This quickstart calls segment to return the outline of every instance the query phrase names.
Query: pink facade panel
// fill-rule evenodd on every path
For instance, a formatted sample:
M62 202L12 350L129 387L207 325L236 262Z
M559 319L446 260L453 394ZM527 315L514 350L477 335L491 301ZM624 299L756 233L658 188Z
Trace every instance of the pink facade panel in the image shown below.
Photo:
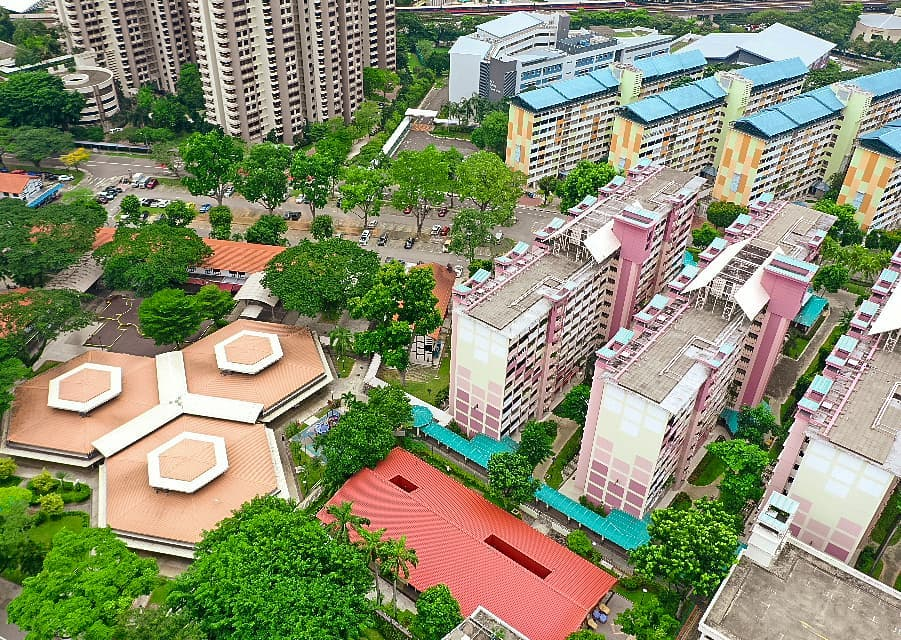
M843 562L847 561L850 555L850 551L830 542L824 550L828 554Z

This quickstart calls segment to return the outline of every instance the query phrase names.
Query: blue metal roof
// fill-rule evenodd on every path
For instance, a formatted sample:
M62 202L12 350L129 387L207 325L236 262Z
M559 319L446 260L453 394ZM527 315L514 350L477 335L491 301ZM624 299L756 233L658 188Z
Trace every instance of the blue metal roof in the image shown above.
M823 87L773 106L736 121L734 127L739 130L754 136L768 139L802 128L821 120L838 114L844 107L830 87Z
M582 100L590 96L616 90L619 85L619 81L615 79L609 69L605 68L591 73L552 83L547 86L521 93L515 100L525 108L535 111L564 105L568 103Z
M901 120L896 120L887 124L883 127L879 129L860 136L859 141L860 146L878 153L892 157L901 159Z
M706 66L707 60L699 50L690 50L680 53L659 55L637 60L632 64L641 71L645 80L660 77L676 74Z
M830 379L821 375L816 375L811 383L809 389L822 395L827 395L834 382Z
M669 90L633 103L624 108L625 117L647 124L657 121L674 117L687 112L722 101L727 94L714 77L708 77L674 89Z
M873 95L873 101L879 101L897 93L901 92L901 68L895 68L864 76L859 77L848 81L844 83L857 87Z
M851 354L857 346L859 342L858 340L846 334L840 337L836 343L836 347L842 351Z
M753 82L755 88L762 88L804 76L808 72L808 68L798 56L788 59L747 67L736 71L737 74Z

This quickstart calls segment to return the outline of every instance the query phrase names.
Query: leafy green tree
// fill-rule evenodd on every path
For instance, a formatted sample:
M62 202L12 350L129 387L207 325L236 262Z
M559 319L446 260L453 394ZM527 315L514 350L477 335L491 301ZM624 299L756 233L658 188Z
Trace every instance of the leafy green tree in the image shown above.
M2 353L2 357L0 357L0 418L11 407L14 397L12 390L16 382L26 377L31 372L18 358L14 357L7 353ZM2 351L9 349L12 346L6 343Z
M432 207L440 205L444 202L448 179L448 167L443 155L435 146L430 145L421 151L403 151L399 153L391 168L393 182L398 185L392 196L392 205L398 209L410 209L416 220L417 233L421 234L423 224Z
M177 84L177 96L182 105L192 114L201 114L205 110L203 88L198 66L193 63L186 63L181 66L179 70L179 76Z
M193 303L200 313L201 318L212 320L217 327L225 326L228 323L224 320L231 312L234 308L235 304L234 300L230 294L213 284L209 284L202 287L191 299Z
M362 220L364 227L368 224L369 217L379 216L383 201L384 192L390 181L387 173L384 169L355 166L351 166L343 169L342 174L343 183L339 187L340 200L339 205L343 213L353 213Z
M418 557L414 549L407 547L406 535L399 538L386 540L382 569L392 578L392 609L397 612L396 600L397 596L397 583L399 579L409 579L411 569L418 565Z
M118 220L119 226L127 226L136 227L143 226L144 222L142 218L142 211L139 198L131 193L123 197L120 206L120 212Z
M461 199L471 201L481 214L494 224L508 225L512 223L513 213L517 202L522 196L526 176L507 167L502 160L494 154L486 152L479 152L470 155L461 162L457 171L458 191Z
M19 487L0 487L0 571L17 568L21 565L22 555L28 543L28 530L32 524L32 519L29 513L29 506L32 499L32 493L26 489Z
M334 518L330 523L326 524L326 528L335 539L346 544L350 544L350 534L351 530L357 531L370 524L369 519L353 513L353 503L349 501L344 501L339 504L329 505L326 509L327 514Z
M328 433L320 437L318 444L328 462L325 468L323 479L328 486L337 488L347 479L364 467L372 468L386 457L395 444L394 425L365 406L353 408L342 416L337 425L331 428Z
M39 495L44 495L52 492L58 488L59 484L55 478L44 468L42 472L33 477L28 484L29 488L36 492Z
M151 121L155 127L169 129L173 131L180 131L186 128L188 112L184 105L175 97L169 96L164 96L154 101L151 116Z
M173 142L169 141L155 143L151 145L151 157L159 164L164 166L177 177L181 177L182 164L178 148Z
M445 584L438 584L425 589L420 595L416 603L417 614L412 625L413 633L423 640L440 640L458 625L463 619L459 604Z
M94 315L82 308L82 304L88 297L75 291L66 289L36 289L25 292L8 293L0 296L0 324L8 332L3 341L6 356L16 356L32 341L48 342L56 338L59 334L83 328L94 321ZM18 372L18 367L13 363L12 373Z
M381 568L381 564L386 554L387 548L387 540L383 537L387 529L383 529L372 530L364 528L360 528L357 533L360 537L358 543L358 547L362 552L366 560L367 566L372 566L377 576L380 572ZM382 601L382 595L380 590L376 588L376 601L378 606L381 607Z
M621 627L623 632L631 635L637 640L671 640L681 626L679 621L674 617L654 598L643 599L618 615L615 622Z
M64 128L79 122L86 99L79 93L66 91L61 77L42 71L16 73L7 77L5 82L0 83L0 112L12 127Z
M371 100L367 100L361 103L354 114L354 123L360 137L365 137L371 134L381 121L381 109L377 103Z
M412 409L409 399L402 389L390 385L384 387L372 389L369 394L368 408L380 416L394 429L412 426Z
M538 190L543 194L543 205L547 205L549 198L558 188L559 184L559 180L550 174L539 179L537 184Z
M135 107L133 117L133 124L143 127L146 125L156 99L154 88L150 85L145 84L140 87L135 97Z
M584 428L591 391L591 385L583 384L574 387L568 392L564 399L557 407L554 411L555 415L575 421Z
M138 311L141 333L153 339L157 345L175 344L178 350L187 338L199 330L202 318L199 306L195 304L193 299L180 289L163 289L142 301Z
M447 193L450 197L450 207L454 207L454 198L459 194L460 188L460 184L458 180L460 167L463 161L464 157L460 151L455 147L451 147L442 152L442 156L447 166L448 172L448 179L446 187Z
M316 211L326 206L330 192L331 182L337 175L338 168L333 160L324 153L316 153L308 156L305 151L301 150L295 154L291 167L292 185L299 190L309 207L312 216L316 216Z
M567 548L574 553L591 561L594 556L595 552L592 542L584 532L580 529L573 529L567 536L566 540Z
M572 169L560 185L561 211L566 211L575 206L587 196L591 195L596 196L599 189L609 183L617 173L610 163L596 163L589 161L582 161L576 167Z
M865 246L870 249L887 251L893 254L901 244L901 231L897 230L888 230L874 229L869 232L865 239Z
M17 470L17 464L14 459L7 457L2 457L0 460L0 481L4 481L14 476Z
M589 629L580 629L569 634L566 638L566 640L606 640L606 637L602 634L598 634Z
M474 259L476 251L480 248L489 245L493 239L492 230L494 226L490 217L474 209L462 209L454 217L449 235L450 244L447 246L450 252L466 257L471 263Z
M28 637L37 640L51 640L55 637L104 640L112 638L118 619L131 605L136 596L149 593L157 581L158 572L155 560L137 557L110 529L85 528L77 532L62 528L54 537L53 544L38 575L24 579L22 593L8 605L8 620L29 632Z
M5 167L5 163L3 161L3 157L9 150L12 143L12 137L15 130L8 126L9 122L6 118L0 117L0 166Z
M251 147L241 164L234 181L235 189L249 201L261 203L270 214L286 200L289 194L288 187L288 172L292 162L292 153L289 146L264 142Z
M63 499L58 493L52 493L44 495L38 497L39 511L47 516L57 515L63 512L65 507Z
M225 189L236 179L238 167L244 156L244 148L240 141L224 134L220 129L214 129L206 133L192 133L179 148L187 176L181 180L193 195L212 195L216 200L218 205L222 205Z
M737 417L737 425L736 437L762 448L766 434L777 431L776 419L766 405L762 403L754 408L747 405L742 406Z
M36 209L27 207L24 202L16 198L2 198L0 202L0 246L4 247L0 255L0 274L10 278L20 285L29 287L42 286L50 276L76 263L93 244L96 231L106 221L106 213L95 204L50 204Z
M263 214L257 221L246 230L245 235L246 242L252 243L279 246L283 246L288 243L285 238L288 229L287 222L280 216L272 214Z
M189 618L185 612L171 610L166 607L152 607L142 608L138 607L127 610L120 620L114 635L115 640L205 640L205 636L201 632L197 623Z
M384 365L397 369L401 379L401 383L404 387L406 371L409 365L409 351L413 338L413 332L410 324L402 321L391 321L390 323L365 331L356 334L354 344L354 350L361 354L380 354Z
M378 93L384 97L385 93L392 91L399 80L397 73L389 69L373 68L363 68L363 75L364 94L368 97Z
M197 211L193 203L186 203L181 200L174 200L165 207L162 221L170 226L177 227L186 227L193 221L197 214Z
M728 202L713 201L708 207L706 215L709 222L718 228L724 229L732 224L739 215L748 213L747 207Z
M831 264L819 268L812 281L813 287L817 290L824 290L834 293L848 284L849 276L848 268L840 264Z
M35 167L39 168L42 161L51 156L59 154L72 148L74 144L71 134L49 127L34 128L28 127L21 127L13 132L10 146L8 150L18 158L32 163ZM6 83L0 83L2 88Z
M528 421L520 436L520 443L516 452L527 459L533 468L551 456L553 452L552 447L557 431L557 424L552 421L544 422Z
M210 238L224 240L230 239L233 216L229 207L222 205L211 208L209 212L209 220L211 228L210 234Z
M707 449L724 463L727 471L723 480L719 485L721 501L725 509L731 513L740 513L750 501L758 501L763 495L762 473L769 463L768 454L758 446L740 439L732 440L715 442L707 445Z
M363 249L354 242L338 238L332 238L317 242L303 240L295 247L289 248L274 258L267 267L263 284L281 299L286 309L294 310L312 318L322 312L333 313L345 308L350 300L364 294L373 283L379 268L379 257L374 253Z
M721 234L712 224L704 222L700 228L692 230L692 237L693 245L701 249L708 247L717 237L721 237Z
M509 117L507 112L497 111L489 114L483 119L478 127L472 132L471 139L476 146L481 149L486 149L504 158L506 150Z
M492 455L489 460L488 469L489 490L498 498L502 500L507 504L517 505L521 503L532 501L540 483L531 475L534 468L525 457L515 452L503 452Z
M327 215L316 215L313 219L311 227L311 234L315 240L324 240L334 236L334 226L332 217Z
M330 345L339 359L343 358L347 352L352 350L353 346L353 334L348 328L338 326L329 333Z
M319 522L297 508L296 503L272 496L255 499L205 533L196 550L193 565L177 579L167 604L176 611L183 611L195 621L209 640L268 640L298 637L298 633L313 638L356 638L372 614L365 595L373 586L373 579L357 549L331 538Z
M109 288L132 290L143 296L172 286L187 283L188 269L200 265L213 251L202 241L192 229L155 224L135 229L119 228L111 242L95 250L94 254L104 269L104 281Z
M640 575L661 580L676 590L682 602L692 594L707 598L713 594L735 561L739 541L734 516L725 511L720 503L706 499L697 500L689 509L661 509L653 512L648 530L650 541L630 553L630 562Z
M828 236L838 241L843 246L862 244L864 235L855 217L856 209L850 205L840 205L828 200L821 200L814 205L814 209L834 216L838 218L828 231Z

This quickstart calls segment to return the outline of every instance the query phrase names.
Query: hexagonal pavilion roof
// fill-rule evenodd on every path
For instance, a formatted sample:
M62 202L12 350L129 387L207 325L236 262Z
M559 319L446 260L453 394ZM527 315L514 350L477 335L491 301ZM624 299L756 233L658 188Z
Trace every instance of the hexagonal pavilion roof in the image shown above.
M94 363L85 363L68 372L50 380L48 387L48 406L84 414L118 396L122 391L122 369L117 367Z
M184 432L147 453L149 484L155 488L178 491L184 493L193 493L224 473L228 468L225 440L219 436L189 432Z
M243 330L214 346L217 365L220 370L254 375L282 358L283 352L278 336L274 334L248 330Z

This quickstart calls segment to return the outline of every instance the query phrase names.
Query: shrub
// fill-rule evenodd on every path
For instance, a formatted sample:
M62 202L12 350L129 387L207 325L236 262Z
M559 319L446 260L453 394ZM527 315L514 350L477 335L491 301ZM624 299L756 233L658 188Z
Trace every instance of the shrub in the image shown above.
M88 485L78 482L74 483L68 482L63 482L58 494L66 504L83 502L91 497L92 490Z
M17 470L17 463L11 458L5 457L0 459L0 480L5 480L14 476Z
M59 488L60 482L50 474L47 470L43 470L41 473L33 477L27 484L27 488L37 495L42 495L47 494Z
M40 511L46 515L51 516L57 514L62 513L64 509L64 503L62 497L56 493L48 493L39 497L38 502L40 506Z
M589 560L593 559L594 551L593 544L586 534L581 530L577 529L572 531L568 534L566 539L567 547L573 552L580 556Z

